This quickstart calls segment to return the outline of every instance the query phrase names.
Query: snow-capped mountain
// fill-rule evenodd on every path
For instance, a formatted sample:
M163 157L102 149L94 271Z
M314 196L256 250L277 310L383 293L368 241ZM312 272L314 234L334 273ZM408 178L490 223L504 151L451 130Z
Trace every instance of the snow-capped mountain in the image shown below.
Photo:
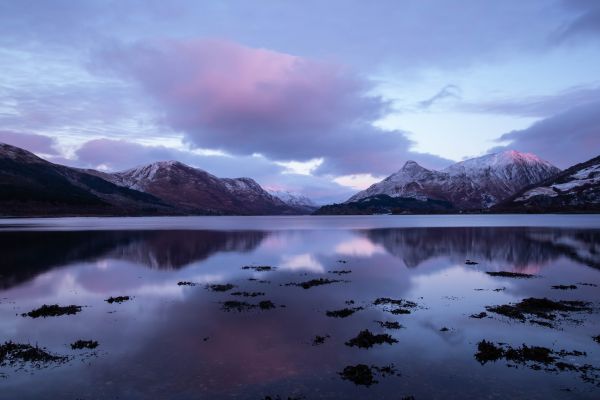
M531 212L557 212L580 211L600 211L600 156L569 168L560 173L533 186L528 186L497 206L497 210Z
M524 187L543 180L560 172L558 168L532 154L512 151L491 154L456 163L440 171L429 170L412 161L408 161L399 171L394 174L351 197L346 203L361 201L370 197L378 195L386 195L393 197L411 198L421 200L433 199L450 202L457 209L483 209L488 208L508 197Z
M280 199L285 203L291 206L296 208L303 209L307 212L312 212L320 207L306 196L288 191L283 191L269 190L270 194Z
M8 215L138 215L142 213L169 214L175 212L172 208L154 196L119 186L81 170L48 162L25 150L11 145L0 143L0 214Z
M289 206L279 199L269 194L256 182L249 178L219 178L207 172L176 161L162 161L111 174L103 173L97 173L102 177L118 185L151 194L189 213L228 214L297 214L302 212Z

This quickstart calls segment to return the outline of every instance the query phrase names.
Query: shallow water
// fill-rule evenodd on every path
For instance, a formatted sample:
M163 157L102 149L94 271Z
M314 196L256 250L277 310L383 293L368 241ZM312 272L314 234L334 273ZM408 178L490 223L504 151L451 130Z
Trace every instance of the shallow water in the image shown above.
M586 352L587 356L566 356L565 362L600 367L600 345L591 338L600 334L600 224L599 216L455 216L136 218L13 219L0 221L0 344L9 341L37 344L54 353L71 357L67 363L37 367L28 364L0 366L0 399L72 398L171 399L207 398L261 399L270 397L385 399L460 398L597 399L600 395L600 380L585 381L578 372L538 370L501 360L481 365L474 357L481 339L518 347L523 344ZM514 303L529 297L593 302L594 311L556 318L552 328L492 314L482 319L469 318L487 306ZM399 376L375 376L378 382L367 388L342 379L339 374L346 366L360 364L383 366L393 363ZM84 305L79 314L35 319L20 315L44 304ZM362 330L390 334L397 342L364 349L344 345ZM381 296L417 302L410 314L396 315L389 312L393 307L373 306L373 301ZM270 299L277 307L269 310L225 311L221 303L231 299L255 304ZM530 279L491 277L484 271L512 271L537 275ZM287 285L317 278L341 281L307 289ZM95 351L71 350L70 344L79 339L99 341ZM326 312L347 307L364 307L347 318L327 317ZM206 284L235 284L231 291L217 292L206 289ZM397 321L405 328L396 330L383 329L376 321ZM120 294L134 297L128 302L109 304L103 300ZM265 296L249 297L232 296L235 291L264 292ZM258 272L242 266L270 265L277 270ZM322 345L312 345L315 335L329 336ZM552 285L573 285L578 289L557 291ZM478 261L477 265L465 265L467 259ZM197 286L177 285L185 280ZM352 272L335 275L332 270Z

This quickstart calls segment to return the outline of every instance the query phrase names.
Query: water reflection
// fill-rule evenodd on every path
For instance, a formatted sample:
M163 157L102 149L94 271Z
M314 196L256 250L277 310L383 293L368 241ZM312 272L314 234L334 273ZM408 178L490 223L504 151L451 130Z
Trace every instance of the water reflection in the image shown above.
M256 248L269 233L264 231L107 231L56 232L33 231L35 232L0 232L0 252L2 259L0 274L0 287L7 288L28 280L50 269L79 262L98 261L104 259L114 259L130 261L150 268L165 269L177 269L205 259L218 252L231 252L246 253Z
M442 228L380 229L368 230L363 232L373 243L381 245L391 254L402 259L407 267L414 268L431 258L445 256L456 262L472 259L513 266L519 270L524 270L532 266L539 266L563 256L596 268L600 268L600 232L592 230L579 230L536 228Z
M8 377L0 380L0 397L27 399L44 398L161 398L262 399L266 396L303 396L311 398L394 399L413 394L416 398L480 398L491 391L501 398L597 398L596 386L581 381L576 374L506 368L505 363L482 366L473 359L476 343L484 339L516 345L526 344L588 352L583 362L600 367L600 351L591 336L600 334L598 314L586 315L584 322L554 329L496 318L473 319L468 316L484 311L486 305L506 304L530 297L600 302L599 288L579 283L600 284L599 257L600 232L592 229L498 228L431 228L204 231L199 230L43 232L0 232L2 288L0 292L0 344L7 340L41 344L56 353L73 356L73 361L57 368L22 372L0 368ZM384 378L368 389L340 379L338 373L346 366L360 363L371 365L395 364L402 376ZM80 315L33 320L18 315L47 303L85 305ZM363 329L389 333L400 342L367 350L347 347L344 343ZM419 304L410 314L396 315L372 304L379 297L405 298ZM253 303L269 299L279 307L269 311L225 312L221 302L235 300ZM67 344L77 339L99 340L99 354L83 363ZM540 273L535 280L496 278L483 273L492 269ZM285 285L323 277L341 281L309 289ZM346 307L363 307L349 318L329 318L325 312ZM213 292L204 288L205 283L230 283L236 287L228 292ZM134 300L118 305L105 303L107 296L130 295ZM405 328L387 331L374 321L397 321ZM246 265L270 265L278 269L266 272L241 269ZM577 290L557 291L550 287L559 284L578 284ZM237 291L265 293L252 299L231 295ZM324 345L312 346L314 335L330 335ZM463 264L467 258L479 261L477 267ZM194 282L197 286L179 286L180 281ZM344 270L350 273L336 276L331 270Z

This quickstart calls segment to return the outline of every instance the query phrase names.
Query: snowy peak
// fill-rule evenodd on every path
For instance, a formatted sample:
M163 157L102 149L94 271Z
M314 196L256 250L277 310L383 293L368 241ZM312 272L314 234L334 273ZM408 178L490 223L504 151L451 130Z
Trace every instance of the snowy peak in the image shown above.
M308 212L314 211L318 208L317 204L313 202L310 198L300 194L287 191L281 191L269 190L270 194L278 198L290 206L296 207L304 209Z
M542 167L548 169L554 169L558 173L558 169L548 162L531 153L523 153L513 150L509 150L501 152L489 154L459 162L450 166L442 171L452 173L459 173L474 174L489 169L500 169L509 166L517 165L533 167Z
M456 163L440 171L429 170L412 161L407 161L402 168L382 181L351 197L346 203L359 201L377 195L384 195L422 200L432 199L450 202L458 209L471 209L488 208L513 194L524 187L543 180L558 173L559 169L533 154L510 150L502 152L490 154Z
M497 206L497 210L502 211L535 212L600 212L600 156L574 166L536 185L529 186Z

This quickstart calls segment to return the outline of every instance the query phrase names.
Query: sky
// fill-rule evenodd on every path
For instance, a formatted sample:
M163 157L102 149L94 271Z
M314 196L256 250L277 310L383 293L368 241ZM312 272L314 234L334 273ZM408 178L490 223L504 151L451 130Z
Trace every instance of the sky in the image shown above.
M428 168L441 169L457 161L507 149L533 153L562 169L600 154L600 0L507 0L499 2L475 0L343 0L166 1L158 0L0 0L0 140L29 150L55 163L115 172L155 161L175 159L222 177L252 177L265 188L305 194L319 203L340 201L401 168L406 161L413 160Z

